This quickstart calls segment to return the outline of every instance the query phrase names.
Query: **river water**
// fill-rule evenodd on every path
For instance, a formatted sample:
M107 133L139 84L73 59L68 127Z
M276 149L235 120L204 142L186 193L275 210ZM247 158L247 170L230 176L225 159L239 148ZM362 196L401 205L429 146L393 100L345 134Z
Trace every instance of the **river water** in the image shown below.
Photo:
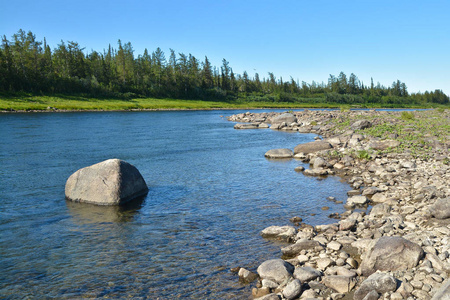
M252 287L238 282L237 275L231 273L230 268L240 266L253 270L264 260L281 257L280 244L260 237L259 232L269 225L288 225L290 217L299 216L308 224L330 223L329 212L343 212L343 207L326 200L329 195L344 201L349 186L336 177L321 180L296 173L294 167L305 164L296 160L275 161L266 159L263 153L272 148L294 148L297 144L312 141L315 135L263 130L237 130L223 117L243 111L228 111L112 112L1 114L0 122L0 299L39 298L71 298L218 299L247 299ZM68 177L78 169L111 158L120 158L136 166L146 180L150 190L146 198L121 208L67 202L64 198L64 186ZM322 206L330 206L330 211L321 211Z

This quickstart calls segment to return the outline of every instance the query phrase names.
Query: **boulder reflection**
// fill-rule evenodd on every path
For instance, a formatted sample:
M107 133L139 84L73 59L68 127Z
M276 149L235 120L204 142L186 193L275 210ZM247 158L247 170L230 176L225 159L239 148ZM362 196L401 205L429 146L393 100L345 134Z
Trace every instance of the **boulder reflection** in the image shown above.
M143 205L146 196L139 198L120 206L100 206L92 204L75 202L66 200L66 204L69 212L75 221L80 225L94 223L121 223L133 221L136 212L137 214Z

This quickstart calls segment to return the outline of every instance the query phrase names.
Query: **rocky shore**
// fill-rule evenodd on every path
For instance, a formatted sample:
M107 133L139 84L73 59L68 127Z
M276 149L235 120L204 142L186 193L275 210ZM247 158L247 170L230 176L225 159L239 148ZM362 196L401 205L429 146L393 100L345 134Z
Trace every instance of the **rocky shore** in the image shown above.
M255 272L244 267L234 269L238 274L240 280L254 286L252 293L253 299L354 299L358 300L381 299L450 299L450 162L449 158L450 138L450 110L434 110L407 112L393 111L304 111L299 112L273 113L245 113L228 117L229 121L237 122L235 129L268 129L318 134L317 141L299 145L293 149L269 149L266 155L269 159L288 158L297 159L310 164L310 168L305 170L301 167L295 169L307 176L322 176L335 175L344 177L353 189L348 192L348 199L341 199L347 211L341 214L331 213L330 218L336 219L335 223L312 226L301 222L303 216L294 216L286 222L286 226L270 226L262 230L262 237L289 241L289 245L281 249L283 256L262 262ZM337 201L331 194L329 201Z

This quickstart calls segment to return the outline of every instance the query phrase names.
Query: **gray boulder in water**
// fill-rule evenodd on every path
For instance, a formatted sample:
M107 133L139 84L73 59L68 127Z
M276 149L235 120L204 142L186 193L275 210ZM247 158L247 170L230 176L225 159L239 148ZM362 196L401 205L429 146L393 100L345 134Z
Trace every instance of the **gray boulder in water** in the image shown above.
M146 183L139 171L132 165L124 161L117 159L110 159L105 161L80 169L71 175L66 182L65 191L65 195L66 199L78 202L83 202L101 205L120 205L139 197L146 195L149 191Z

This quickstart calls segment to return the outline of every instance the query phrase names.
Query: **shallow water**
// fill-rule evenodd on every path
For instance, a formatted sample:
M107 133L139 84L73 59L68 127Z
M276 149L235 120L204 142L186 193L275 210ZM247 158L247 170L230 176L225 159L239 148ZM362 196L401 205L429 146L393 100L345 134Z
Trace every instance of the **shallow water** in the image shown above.
M254 270L263 260L280 257L280 244L259 237L260 230L271 225L287 225L291 216L301 216L306 223L314 224L334 222L326 216L332 212L342 212L344 208L324 199L330 195L344 201L349 186L336 177L320 180L294 172L294 167L305 164L295 160L272 161L264 158L264 152L274 148L294 148L297 144L312 141L315 135L263 130L233 130L233 124L222 117L242 111L184 111L180 112L113 112L6 114L0 115L1 139L0 147L0 298L78 298L82 297L171 299L178 298L219 299L247 299L251 287L239 283L236 275L230 273L229 268L241 266ZM122 208L96 206L64 201L64 181L78 169L109 158L119 158L137 166L151 190L146 197ZM330 206L330 211L322 211L321 206Z

